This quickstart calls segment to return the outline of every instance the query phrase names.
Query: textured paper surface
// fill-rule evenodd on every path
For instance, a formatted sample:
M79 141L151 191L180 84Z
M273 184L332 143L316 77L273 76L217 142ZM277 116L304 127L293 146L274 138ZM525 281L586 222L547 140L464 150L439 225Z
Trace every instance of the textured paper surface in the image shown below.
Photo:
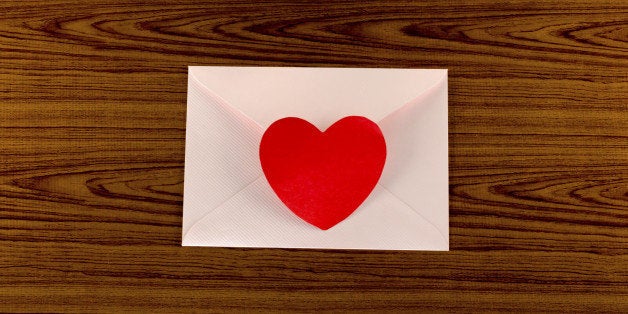
M312 248L406 250L448 250L447 91L447 70L236 67L189 67L183 226L183 245L194 246ZM387 159L380 181L366 201L348 218L329 230L323 231L299 219L279 200L263 176L258 157L259 142L264 131L273 121L290 115L309 120L320 129L324 129L342 117L351 115L365 116L379 125L386 140L388 152Z

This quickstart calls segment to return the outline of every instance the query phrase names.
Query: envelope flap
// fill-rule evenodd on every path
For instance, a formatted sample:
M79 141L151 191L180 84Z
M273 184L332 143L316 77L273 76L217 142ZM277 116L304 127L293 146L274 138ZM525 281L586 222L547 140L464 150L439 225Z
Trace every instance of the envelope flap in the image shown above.
M183 239L183 246L254 247L360 249L409 250L448 250L448 242L435 226L415 214L408 206L386 191L380 188L375 189L372 196L355 212L345 220L332 228L324 231L308 224L291 213L271 191L265 180L260 179L243 190L237 195L197 222Z
M224 202L263 174L257 156L258 146L263 130L256 124L245 116L231 108L218 97L209 92L189 77L188 88L184 183L183 224L182 233L186 233L193 223Z
M443 80L421 96L379 122L380 127L386 139L388 153L385 167L379 183L391 193L407 204L418 214L433 224L448 238L449 215L448 210L449 192L448 171L448 131L447 80Z
M194 77L207 88L224 99L228 103L265 128L278 119L289 116L299 117L309 121L321 129L326 128L341 117L357 115L364 116L377 122L439 83L446 75L446 70L432 69L389 69L367 68L310 68L288 67L235 67L213 66L211 67L190 67L189 74Z

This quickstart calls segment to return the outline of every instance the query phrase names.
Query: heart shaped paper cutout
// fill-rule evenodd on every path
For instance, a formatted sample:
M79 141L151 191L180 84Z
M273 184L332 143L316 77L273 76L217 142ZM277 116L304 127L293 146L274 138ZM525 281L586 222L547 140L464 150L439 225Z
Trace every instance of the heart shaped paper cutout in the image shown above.
M386 160L386 142L378 125L365 117L349 116L338 121L323 132L305 120L293 117L284 118L276 121L265 131L260 144L260 160L263 171L270 185L277 195L288 208L303 220L323 230L327 230L345 219L358 208L373 190L381 175Z

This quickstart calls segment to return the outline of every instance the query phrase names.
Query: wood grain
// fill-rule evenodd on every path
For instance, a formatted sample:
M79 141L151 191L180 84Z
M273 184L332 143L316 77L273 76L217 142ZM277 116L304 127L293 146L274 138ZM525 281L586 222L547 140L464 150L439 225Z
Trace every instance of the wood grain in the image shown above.
M530 312L628 312L628 2L623 0L513 1L327 1L319 5L307 2L154 0L26 1L4 0L0 7L0 311L52 312L180 312L271 311L326 312L507 311ZM196 248L180 248L185 129L186 69L187 65L244 65L449 68L450 172L450 252L397 252Z

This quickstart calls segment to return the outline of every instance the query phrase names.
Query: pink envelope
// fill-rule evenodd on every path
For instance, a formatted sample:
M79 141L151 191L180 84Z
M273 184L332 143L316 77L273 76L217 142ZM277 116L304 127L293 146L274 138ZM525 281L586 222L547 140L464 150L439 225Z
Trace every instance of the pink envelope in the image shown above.
M434 69L315 68L277 67L189 67L182 242L184 246L354 249L399 250L430 250L445 251L449 249L448 188L448 137L447 70ZM263 174L259 159L259 144L266 127L282 117L297 117L308 120L322 131L344 116L366 116L377 123L383 132L387 146L387 160L380 180L371 194L353 214L330 229L323 231L302 220L288 209L275 194Z

